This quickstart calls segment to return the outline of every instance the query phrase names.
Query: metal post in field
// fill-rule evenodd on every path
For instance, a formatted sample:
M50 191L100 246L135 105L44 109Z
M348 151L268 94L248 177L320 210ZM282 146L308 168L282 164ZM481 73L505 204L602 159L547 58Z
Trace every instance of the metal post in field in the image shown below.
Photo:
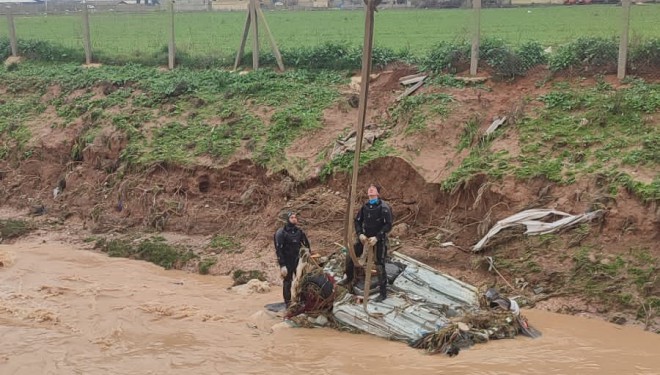
M175 36L174 13L174 0L170 0L168 6L169 6L170 20L170 36L168 46L168 67L170 70L174 69L175 61Z
M471 76L475 76L477 72L479 57L480 35L480 20L481 0L473 0L472 2L474 13L473 11L474 19L474 25L472 43L471 50L470 73Z
M366 117L367 103L372 61L374 18L374 12L376 7L375 0L366 0L365 13L365 27L362 60L361 80L359 101L357 130L351 184L347 201L347 209L345 214L344 241L355 266L359 265L353 246L352 238L353 234L352 217L355 206L354 198L357 194L357 186L360 157ZM365 290L365 305L368 298Z
M87 2L84 0L82 4L83 8L82 12L83 20L83 45L85 52L85 64L91 64L92 60L92 55L91 40L89 18L89 14Z
M626 69L628 50L628 42L630 18L630 12L631 0L622 0L622 25L619 49L617 72L617 78L620 80L624 80L626 73Z
M9 31L9 38L11 50L11 55L15 57L18 56L17 46L17 42L15 26L14 21L13 14L11 6L7 6L7 19Z

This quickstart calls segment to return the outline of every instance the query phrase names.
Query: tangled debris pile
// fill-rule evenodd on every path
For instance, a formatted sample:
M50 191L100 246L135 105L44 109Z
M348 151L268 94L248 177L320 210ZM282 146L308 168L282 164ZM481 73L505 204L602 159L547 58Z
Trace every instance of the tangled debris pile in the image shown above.
M367 308L363 309L364 274L348 289L336 285L335 278L343 272L343 254L336 254L328 258L314 259L305 248L302 252L292 290L292 303L285 317L298 326L307 327L325 326L341 330L370 333L388 339L406 342L412 347L425 350L430 353L442 353L454 356L463 348L494 339L512 338L521 333L531 337L537 337L541 334L531 327L520 313L516 303L495 293L481 299L477 288L438 271L398 252L394 252L387 263L388 298L378 303L370 294ZM371 292L377 292L378 275L373 275Z

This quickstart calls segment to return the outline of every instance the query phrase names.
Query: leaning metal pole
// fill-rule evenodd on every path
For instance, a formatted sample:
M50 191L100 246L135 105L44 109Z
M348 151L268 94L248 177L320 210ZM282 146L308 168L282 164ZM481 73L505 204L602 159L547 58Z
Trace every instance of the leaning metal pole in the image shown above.
M361 81L359 103L356 145L355 149L350 190L347 200L347 209L345 215L344 242L347 248L355 266L359 265L353 246L353 227L352 223L353 213L355 209L355 199L357 188L360 156L361 152L366 116L367 103L372 60L373 38L374 14L376 6L376 0L365 0L365 27L363 51L362 58Z

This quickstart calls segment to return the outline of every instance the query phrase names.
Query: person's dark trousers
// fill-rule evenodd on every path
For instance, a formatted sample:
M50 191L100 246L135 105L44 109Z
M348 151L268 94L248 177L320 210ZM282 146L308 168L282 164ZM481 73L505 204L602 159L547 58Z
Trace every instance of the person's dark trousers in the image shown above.
M385 259L387 255L387 248L385 242L379 239L376 245L376 258L375 262L379 277L380 296L386 297L387 293L387 277L385 267ZM350 283L354 278L354 264L352 259L349 254L347 258L345 273L346 271L346 283ZM363 244L359 241L354 244L355 253L358 258L364 253Z
M283 281L283 295L284 301L287 307L291 304L291 294L292 280L294 276L297 267L298 259L293 259L286 262L287 274Z

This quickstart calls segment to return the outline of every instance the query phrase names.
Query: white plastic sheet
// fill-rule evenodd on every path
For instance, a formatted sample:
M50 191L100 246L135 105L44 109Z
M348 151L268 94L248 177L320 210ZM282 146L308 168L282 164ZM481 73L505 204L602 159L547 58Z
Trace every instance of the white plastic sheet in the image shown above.
M520 212L497 222L491 229L477 244L472 247L472 251L475 252L482 250L485 246L497 233L506 228L522 225L526 227L525 235L539 235L551 233L574 226L580 223L587 222L603 215L603 211L599 210L577 215L572 215L564 212L551 209L533 209ZM551 222L547 222L540 220L551 215L561 216L561 219Z

